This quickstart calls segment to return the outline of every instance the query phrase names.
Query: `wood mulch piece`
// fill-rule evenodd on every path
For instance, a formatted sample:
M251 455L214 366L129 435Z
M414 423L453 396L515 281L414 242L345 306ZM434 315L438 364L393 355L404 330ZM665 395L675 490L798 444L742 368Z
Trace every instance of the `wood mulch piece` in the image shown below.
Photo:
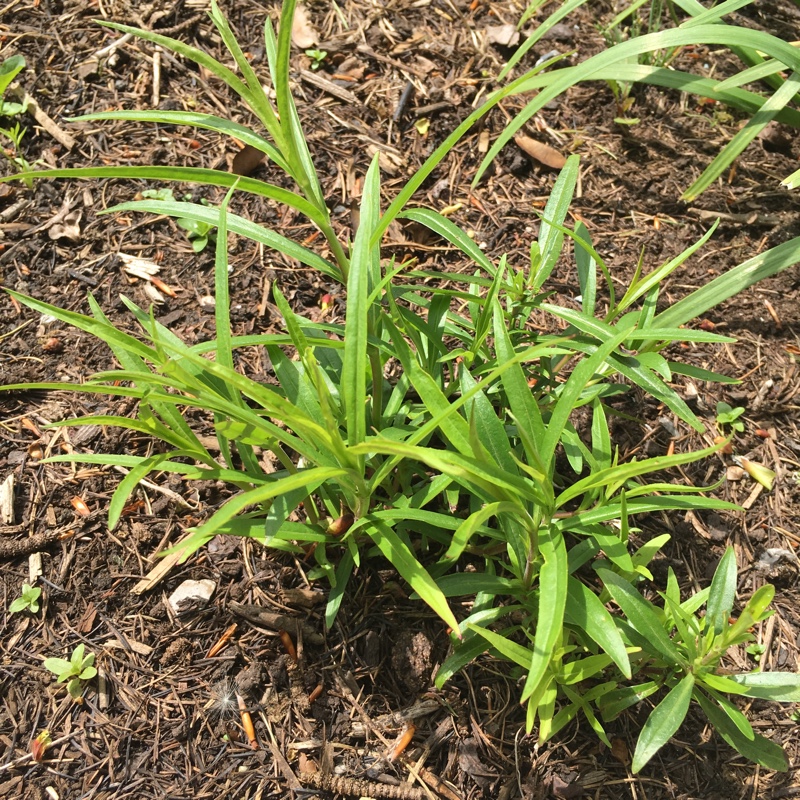
M614 748L603 747L584 722L575 722L542 748L526 733L509 668L484 656L438 693L431 680L447 649L446 633L426 609L392 592L398 578L383 562L365 563L353 581L333 630L324 630L324 587L309 585L302 563L240 541L214 541L198 556L153 575L160 553L225 499L225 488L156 477L136 494L115 532L104 524L108 501L120 478L115 470L41 464L30 452L150 452L151 442L130 432L83 427L54 435L44 423L87 414L130 414L133 406L117 399L30 392L0 395L0 481L15 475L12 516L0 536L0 798L205 798L239 800L366 793L374 797L670 799L791 797L800 794L800 778L759 770L725 746L696 712L640 775L631 775L628 761L647 709L632 709L608 727ZM698 239L717 215L723 219L711 243L662 286L662 300L669 303L743 260L800 234L800 197L777 187L800 157L797 136L755 144L737 161L736 169L688 208L677 199L740 125L740 115L669 92L634 87L636 126L618 126L619 111L608 86L578 86L535 118L524 132L559 152L582 154L581 186L571 213L586 224L620 287L640 260L651 270ZM339 4L311 3L308 11L327 56L318 69L297 52L293 90L341 239L351 236L351 206L373 153L380 151L384 199L390 199L442 139L485 97L510 51L486 40L486 27L517 22L523 5L451 2L381 3L348 0ZM769 581L777 585L776 614L756 631L764 669L797 670L800 605L796 562L757 567L765 550L800 546L799 291L796 267L709 312L706 324L739 340L726 348L676 347L673 357L740 378L738 386L695 387L694 403L713 436L716 401L747 407L736 450L778 472L774 491L754 493L751 483L726 481L718 495L749 506L747 513L672 515L639 520L641 541L667 531L674 537L652 569L661 582L672 565L686 593L706 585L726 545L736 548L742 597ZM251 121L215 80L181 60L94 25L95 16L146 26L221 54L198 3L28 3L3 3L0 57L20 51L28 61L23 86L53 123L77 142L68 148L41 124L31 124L24 146L28 160L60 166L149 163L228 167L236 149L209 132L122 122L70 123L68 117L109 108L185 108ZM156 303L157 318L192 344L213 336L213 310L201 301L213 292L213 252L196 253L172 220L95 214L147 187L122 180L0 188L0 283L64 307L85 311L87 290L125 331L133 328L119 294L147 307L155 300L150 287L122 272L118 251L154 261L174 295ZM509 145L479 187L469 187L487 134L493 138L525 99L513 98L463 140L420 190L417 202L452 214L490 256L523 268L556 173ZM282 323L269 295L276 282L300 313L341 320L346 299L340 286L241 239L232 243L232 319L236 334L275 332ZM47 321L0 298L0 381L79 381L112 365L111 353L81 333ZM624 458L704 446L706 438L677 428L656 402L633 396L620 402L615 436ZM611 3L592 3L532 51L527 63L553 49L589 55L603 48L595 14L611 15ZM415 255L423 268L472 271L456 251L409 224L389 231L387 253ZM45 657L68 657L79 642L95 655L99 673L78 705L41 665ZM262 19L278 10L244 0L221 3L257 69L264 69ZM755 701L747 709L757 731L783 744L796 767L800 754L793 709ZM236 210L301 242L315 233L304 219L255 197L235 197ZM792 40L800 39L797 10L790 0L776 0L743 10L743 19ZM167 598L186 579L213 581L212 601L173 610ZM553 302L572 303L579 290L569 258L552 275ZM722 456L684 468L686 481L713 484L731 465ZM737 68L724 51L700 48L681 57L724 75ZM24 581L43 588L39 613L7 613ZM258 380L271 379L263 354L251 348L238 354L239 367ZM410 723L416 728L404 758L389 761L392 745ZM53 738L40 764L30 758L31 742L45 728ZM254 722L257 750L243 729L239 698ZM221 190L188 187L193 199L221 200ZM49 234L70 219L77 228L73 238ZM753 658L737 651L731 666L752 670ZM285 186L284 178L262 164L257 174ZM201 434L214 433L198 415L191 420Z

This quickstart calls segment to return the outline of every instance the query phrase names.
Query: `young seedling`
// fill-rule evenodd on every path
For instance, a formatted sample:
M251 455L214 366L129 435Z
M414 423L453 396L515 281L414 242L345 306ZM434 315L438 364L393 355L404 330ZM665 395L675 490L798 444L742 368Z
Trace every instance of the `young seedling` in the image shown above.
M25 111L25 107L19 103L5 101L4 95L10 84L19 72L25 68L25 61L23 57L17 55L4 60L0 66L0 116L12 118L16 117ZM2 152L11 163L22 173L32 171L32 164L22 155L21 144L27 129L20 126L19 122L15 121L13 125L8 128L0 127L0 135L8 139L13 147L8 149L1 148ZM33 180L29 178L23 178L23 182L30 189L33 185Z
M41 588L24 583L22 588L21 595L10 604L9 609L9 613L17 613L26 610L30 610L34 614L38 612L40 607L39 601L41 596Z
M196 253L202 252L207 247L208 243L216 241L216 230L214 225L190 218L176 218L176 224L185 231ZM140 195L144 199L149 199L172 203L177 201L171 188L143 190ZM191 198L190 194L184 196L182 200L186 201ZM207 201L201 199L200 204L208 205Z
M734 431L741 434L745 429L745 424L740 418L746 410L742 407L732 407L724 401L719 401L716 407L716 422L719 429L724 432L724 427L728 426Z
M97 670L94 666L95 655L91 653L84 655L84 644L77 645L69 660L58 658L49 658L44 661L44 667L55 675L58 683L66 682L68 691L74 701L80 702L83 690L83 683L90 680L96 676Z
M318 49L307 49L304 54L311 59L311 69L315 71L319 69L323 62L327 57L328 53L326 51Z

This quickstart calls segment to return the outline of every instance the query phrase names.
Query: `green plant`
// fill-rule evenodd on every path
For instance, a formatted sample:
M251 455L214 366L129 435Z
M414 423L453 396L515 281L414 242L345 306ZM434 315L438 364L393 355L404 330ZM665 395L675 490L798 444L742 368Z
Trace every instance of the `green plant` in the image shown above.
M24 582L22 588L21 595L13 601L9 606L9 613L17 613L26 610L30 610L34 614L38 612L40 607L39 601L42 592L41 588L32 586Z
M216 226L210 223L190 218L179 218L175 219L176 225L186 231L187 237L192 244L193 250L197 253L202 252L209 244L216 241ZM141 191L141 198L172 203L177 201L171 188L145 190ZM183 198L184 202L192 197L190 193ZM202 205L208 206L208 201L200 200Z
M25 109L20 103L10 103L5 100L5 94L12 81L25 67L25 60L21 55L16 55L3 60L0 64L0 115L12 117L23 113Z
M21 127L19 122L15 122L12 127L5 129L0 127L0 134L6 137L12 144L13 150L2 149L3 153L6 157L17 169L22 175L20 176L28 189L33 187L33 178L28 175L33 169L35 165L30 163L22 153L21 149L22 141L27 130Z
M69 660L58 658L48 658L44 660L43 666L55 675L57 682L62 683L66 682L68 691L74 701L81 702L84 683L94 678L97 674L97 670L94 666L95 656L92 652L84 655L85 647L81 642L74 650Z
M304 54L311 59L311 66L312 70L318 70L328 55L327 51L316 49L307 49Z
M191 219L178 218L175 223L185 231L193 249L196 253L202 252L207 247L209 243L214 241L216 234L216 226L209 223Z
M5 59L0 66L0 116L15 117L23 113L25 109L21 103L5 101L5 93L13 80L25 66L25 59L18 55ZM34 165L27 161L21 150L21 145L26 131L16 120L10 128L0 128L0 135L4 136L11 144L14 150L8 151L3 147L2 151L5 156L20 172L25 173L32 171ZM22 179L28 188L32 188L34 180L24 175Z
M731 430L741 434L745 429L744 423L740 418L746 410L742 407L732 407L727 403L723 401L719 401L716 406L716 422L719 428L724 431L725 427L729 426Z
M662 608L634 588L653 577L647 567L669 537L640 542L637 515L673 510L737 508L707 495L713 488L671 482L669 469L708 457L720 447L622 463L608 425L631 386L655 398L697 432L706 428L671 385L677 376L733 382L719 375L668 359L669 346L678 341L721 343L733 340L685 325L720 302L800 260L796 240L760 254L659 312L659 288L712 234L647 274L640 263L622 294L582 223L567 228L568 210L578 182L578 158L571 156L555 183L526 265L491 260L449 219L428 209L405 208L411 195L473 122L514 89L501 89L442 143L382 214L378 160L374 158L364 178L359 227L352 244L342 244L330 219L288 86L292 2L285 3L277 38L268 22L264 36L277 109L273 107L215 4L210 15L244 78L193 48L147 31L138 35L197 61L236 90L262 123L270 138L211 115L168 111L112 112L92 116L196 125L232 135L263 150L297 185L297 192L212 170L142 166L39 171L42 177L121 177L198 182L231 188L219 208L150 198L113 208L166 214L215 226L215 340L190 347L148 313L123 297L140 330L136 337L113 326L92 296L89 317L10 292L29 307L82 329L108 344L120 367L68 389L137 399L136 417L101 415L60 421L57 425L114 425L161 440L151 455L70 453L47 460L124 466L129 470L109 502L109 525L113 530L138 482L152 472L226 482L235 494L172 548L185 560L219 533L244 537L313 560L309 578L326 578L330 585L325 622L333 624L351 576L366 557L383 556L452 630L452 652L436 678L439 685L487 650L517 666L529 730L536 724L544 741L580 711L604 738L595 710L613 717L615 691L623 708L648 695L633 682L638 674L669 690L667 710L680 711L690 690L723 735L729 700L707 693L726 648L738 646L743 630L708 625L695 612L706 602L706 621L733 603L730 556L710 589L681 602L673 577ZM251 237L345 284L347 305L344 324L311 321L296 314L277 285L272 292L286 331L262 336L233 336L229 319L228 232ZM428 227L474 262L473 275L452 275L381 260L380 240L389 223L400 217ZM303 212L323 232L332 260L228 211L235 190L255 192ZM550 274L571 243L581 308L557 306L546 287ZM275 385L256 382L234 368L235 349L262 346L273 364ZM663 708L644 729L637 769L669 736ZM223 465L187 422L187 408L214 429ZM742 751L771 767L780 761L774 749L746 746ZM552 318L552 332L539 332L528 325L532 312ZM467 618L458 619L448 601L455 596L471 600ZM748 611L754 624L767 613L758 605ZM3 387L65 389L60 383Z
M540 90L507 127L486 154L475 178L476 183L490 163L526 122L552 100L577 83L590 80L614 81L618 86L628 83L645 83L675 89L719 101L752 115L745 126L738 132L682 195L683 200L692 201L728 170L738 156L773 119L800 128L800 113L795 107L800 87L800 52L788 42L765 32L725 23L722 18L753 0L726 0L707 10L698 0L675 0L670 5L687 16L678 27L658 30L656 23L661 14L650 14L646 34L633 36L574 66L538 74L533 70L505 87L514 94ZM712 80L665 65L680 48L703 44L723 45L747 66L740 73L723 81ZM536 28L510 59L500 77L506 77L525 55L552 27L586 2L582 0L566 0ZM739 88L760 79L775 91L770 97ZM546 0L534 0L523 15L520 25L545 5ZM636 0L617 19L626 18L645 3ZM800 184L799 170L783 182L792 187ZM660 12L660 2L653 2L650 8ZM551 61L557 64L561 56Z

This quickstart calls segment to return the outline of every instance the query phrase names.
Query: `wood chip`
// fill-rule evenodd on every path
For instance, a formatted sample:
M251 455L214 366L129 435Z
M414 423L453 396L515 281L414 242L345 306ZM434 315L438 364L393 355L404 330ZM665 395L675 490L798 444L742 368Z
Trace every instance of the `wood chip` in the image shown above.
M302 80L349 104L358 105L359 101L355 94L331 81L319 74L308 70L300 70L300 76Z
M10 473L0 486L0 522L4 525L14 525L14 474Z

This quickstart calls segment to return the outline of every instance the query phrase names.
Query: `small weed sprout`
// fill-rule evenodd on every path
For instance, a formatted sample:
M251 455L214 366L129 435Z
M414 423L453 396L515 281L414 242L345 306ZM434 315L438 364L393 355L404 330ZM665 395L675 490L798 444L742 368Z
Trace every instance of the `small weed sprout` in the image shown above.
M83 690L83 684L97 675L97 670L94 666L95 657L93 653L84 654L85 650L84 644L80 643L74 650L70 659L52 658L45 659L43 666L55 675L57 682L62 683L66 682L68 691L75 702L80 702Z
M175 221L178 226L185 231L194 251L198 254L207 248L208 242L216 242L216 229L215 225L194 219L186 218L177 218ZM177 201L171 188L166 188L146 190L141 193L141 198L173 203ZM190 200L191 194L184 196L183 200ZM208 205L207 201L201 200L201 204Z
M25 59L21 56L13 56L0 63L0 116L13 118L25 112L25 107L19 103L5 101L4 96L11 82L25 66ZM22 155L21 144L27 130L16 121L8 128L0 127L0 134L10 142L13 147L8 149L2 148L3 155L22 173L31 172L33 165ZM30 190L33 186L33 179L23 177L23 181Z
M307 49L304 54L311 59L311 69L315 71L319 69L323 62L327 57L328 53L326 51L318 49Z
M35 587L28 584L24 583L22 587L21 595L12 602L9 607L9 612L13 614L26 610L30 610L34 614L38 612L40 607L39 601L41 596L42 591L39 587Z
M742 407L732 407L724 401L719 401L716 407L716 422L718 427L723 431L725 426L729 426L734 431L738 433L744 432L745 428L745 424L740 418L746 410Z

